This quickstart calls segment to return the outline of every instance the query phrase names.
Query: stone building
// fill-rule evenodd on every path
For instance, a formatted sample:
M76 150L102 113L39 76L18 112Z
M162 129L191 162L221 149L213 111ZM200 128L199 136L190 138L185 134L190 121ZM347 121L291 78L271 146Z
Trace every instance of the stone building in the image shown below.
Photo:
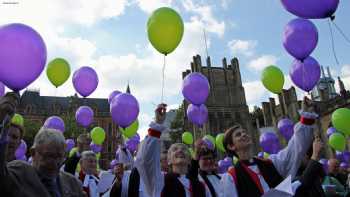
M242 84L238 58L234 58L228 63L225 57L222 61L222 67L215 67L211 65L210 56L206 60L206 67L202 63L201 57L198 55L193 57L193 62L191 62L191 68L182 73L182 77L184 78L192 72L199 72L208 78L210 86L210 94L207 100L206 105L208 109L208 122L201 128L199 128L188 121L186 114L186 110L189 103L184 100L183 103L185 108L184 119L184 129L193 132L196 139L205 135L206 134L210 134L214 136L219 133L221 133L235 124L239 124L252 134L255 144L257 139L257 134L255 129L252 125L251 119L246 101L244 88Z
M89 128L86 129L81 127L77 127L83 132L89 132L93 127L98 126L103 128L106 132L106 136L101 153L100 165L104 168L108 167L110 162L114 157L116 149L122 138L120 133L118 131L118 126L112 122L109 105L107 99L87 98L80 98L76 95L68 97L41 96L39 91L29 91L25 91L21 97L21 101L18 109L18 113L22 114L25 120L29 120L34 121L42 125L47 118L54 115L60 116L61 118L65 119L65 117L72 117L74 122L75 113L78 108L83 105L86 105L92 108L94 112L94 121Z

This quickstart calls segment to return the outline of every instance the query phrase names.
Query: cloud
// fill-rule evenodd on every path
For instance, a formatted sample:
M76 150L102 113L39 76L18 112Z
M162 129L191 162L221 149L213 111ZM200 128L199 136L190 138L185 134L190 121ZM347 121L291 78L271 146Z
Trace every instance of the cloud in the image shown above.
M137 3L141 10L142 10L147 13L150 13L157 9L161 7L167 6L170 7L172 3L172 0L137 0Z
M233 0L221 0L221 7L226 10L228 9L230 4L231 4Z
M223 21L220 22L214 17L212 7L209 5L201 5L197 4L195 5L192 0L183 0L182 4L186 11L194 13L195 15L191 17L191 21L199 21L201 24L201 28L211 33L214 33L221 37L224 35L225 29L225 22Z
M266 90L261 81L252 81L248 82L242 83L245 90L246 100L248 105L260 105L260 103L264 97L268 94L267 90Z
M254 50L257 44L257 41L253 40L231 40L230 42L229 40L228 46L231 51L231 53L236 54L242 54L249 57L250 55L251 57L254 53Z
M272 55L263 55L259 57L250 61L247 65L247 67L257 71L261 71L262 70L266 67L270 65L275 65L278 59L278 58Z

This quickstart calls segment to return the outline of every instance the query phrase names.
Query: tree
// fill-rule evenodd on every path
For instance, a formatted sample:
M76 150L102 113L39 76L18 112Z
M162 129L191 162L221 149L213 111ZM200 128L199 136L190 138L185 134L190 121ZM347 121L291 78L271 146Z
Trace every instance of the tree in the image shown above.
M34 139L35 136L40 129L42 125L39 121L31 120L26 119L24 124L25 132L23 138L24 140L27 144L28 148L32 146Z
M174 120L171 123L170 127L171 129L170 136L172 143L179 142L181 142L182 139L181 139L183 131L184 123L184 108L183 103L176 111L176 115Z

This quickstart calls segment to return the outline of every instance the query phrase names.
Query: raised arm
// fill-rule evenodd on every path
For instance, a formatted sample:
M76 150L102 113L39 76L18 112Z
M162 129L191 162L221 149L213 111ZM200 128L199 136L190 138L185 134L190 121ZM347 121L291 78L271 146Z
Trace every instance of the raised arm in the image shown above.
M160 139L161 132L167 128L161 124L164 122L165 116L165 112L161 106L159 106L156 111L156 121L151 123L148 131L148 135L142 143L136 157L135 165L137 169L144 184L146 190L149 196L160 196L162 189L164 185L164 177L161 172L160 161ZM159 109L162 108L162 111Z

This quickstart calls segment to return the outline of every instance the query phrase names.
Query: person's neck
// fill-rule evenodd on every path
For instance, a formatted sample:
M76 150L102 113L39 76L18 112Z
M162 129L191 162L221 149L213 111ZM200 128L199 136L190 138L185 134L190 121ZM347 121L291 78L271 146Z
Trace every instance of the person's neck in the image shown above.
M253 158L253 154L251 153L250 149L243 149L245 150L236 151L236 153L238 156L240 160L249 160Z
M187 165L182 165L183 164L179 165L173 165L172 168L172 172L175 173L182 175L188 174L187 173L187 169L188 171Z

